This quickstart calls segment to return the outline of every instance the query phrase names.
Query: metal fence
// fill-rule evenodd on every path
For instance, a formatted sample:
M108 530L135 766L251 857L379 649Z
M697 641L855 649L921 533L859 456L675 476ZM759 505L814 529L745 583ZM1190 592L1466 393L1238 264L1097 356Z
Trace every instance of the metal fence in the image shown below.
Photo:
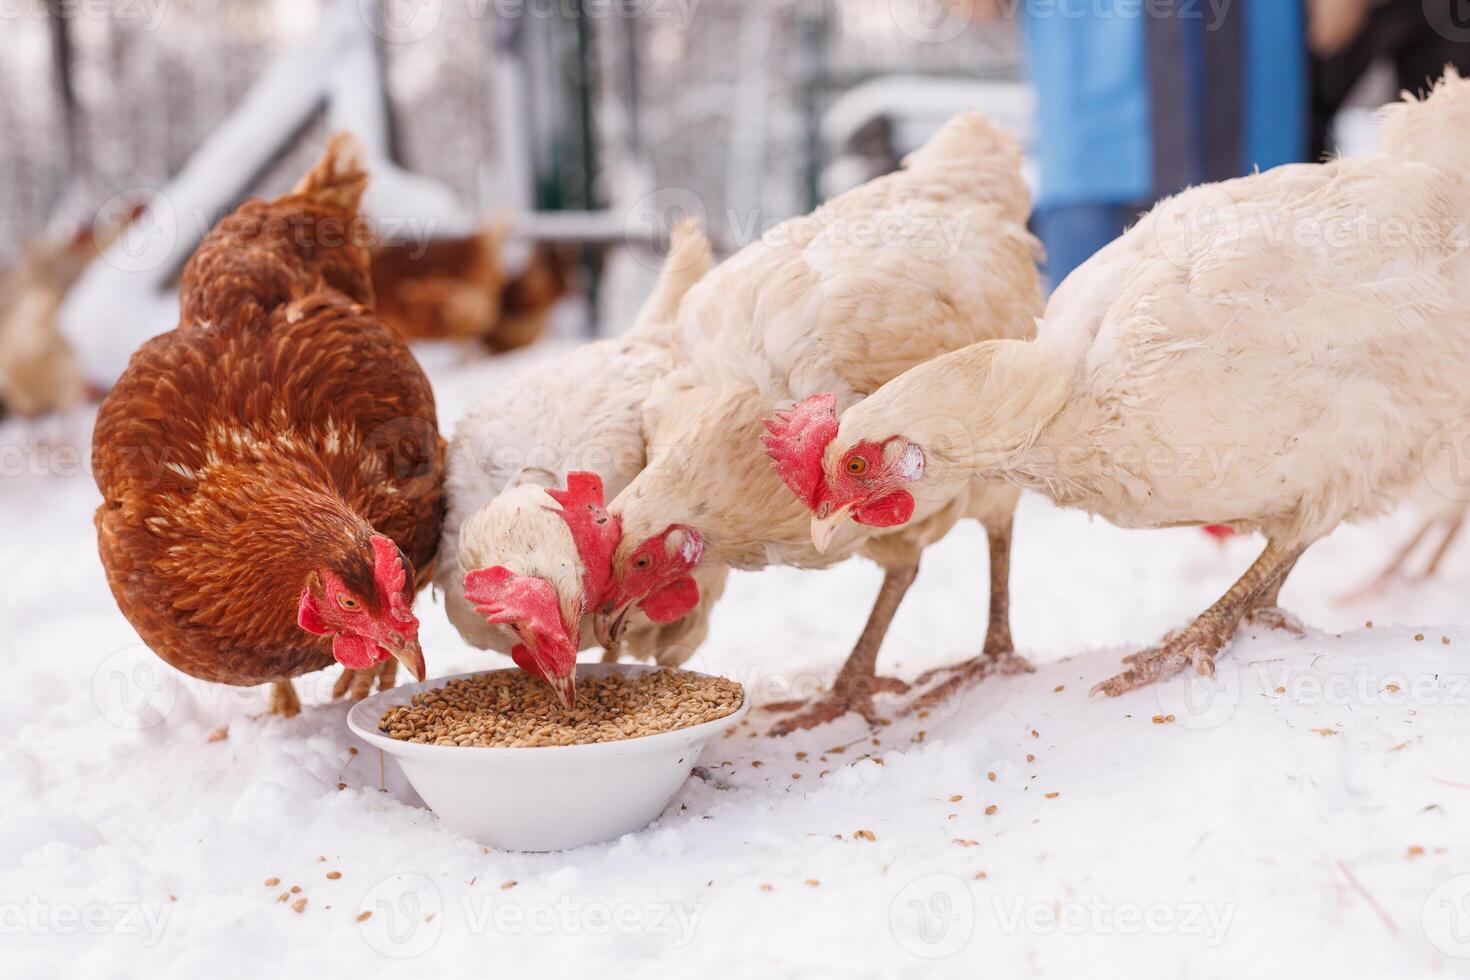
M592 129L600 167L588 180L605 205L652 186L686 188L714 214L735 213L747 221L768 221L806 209L815 190L813 175L822 162L814 124L837 93L866 78L889 72L991 76L1015 73L1017 58L1014 25L983 23L954 0L710 0L682 3L654 0L612 8L582 0L385 0L432 6L432 30L388 15L382 48L399 161L452 187L470 212L483 212L506 199L497 124L494 37L507 16L581 17L587 21L587 49L558 52L564 69L592 80ZM0 266L12 258L23 239L90 218L91 209L121 189L161 185L230 112L271 59L313 32L325 0L120 0L80 4L65 0L23 0L0 10L0 219ZM263 180L262 192L278 191L306 164L319 140L305 140ZM635 10L637 19L617 22L617 10ZM638 168L637 180L624 180L627 167Z

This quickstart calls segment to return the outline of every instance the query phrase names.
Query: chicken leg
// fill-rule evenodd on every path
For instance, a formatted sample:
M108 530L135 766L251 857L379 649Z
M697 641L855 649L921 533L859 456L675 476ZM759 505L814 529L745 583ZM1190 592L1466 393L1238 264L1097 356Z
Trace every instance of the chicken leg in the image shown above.
M1286 548L1269 539L1265 550L1225 595L1186 627L1160 645L1124 658L1133 665L1125 671L1093 687L1090 694L1101 692L1114 696L1177 673L1191 663L1202 676L1214 676L1214 656L1226 646L1245 614L1253 608L1263 596L1270 597L1307 546L1301 545Z
M332 692L332 699L338 699L345 695L352 701L362 700L372 693L373 683L376 678L378 692L388 691L396 686L397 659L389 658L377 666L360 670L345 669L335 682Z
M1466 521L1467 505L1463 503L1452 513L1435 515L1425 520L1411 538L1397 551L1392 559L1371 583L1343 596L1338 600L1340 604L1347 604L1379 594L1389 583L1402 574L1410 559L1434 530L1442 528L1440 539L1423 570L1407 576L1409 581L1418 582L1426 580L1435 574Z
M287 678L273 682L270 694L270 704L268 713L274 716L288 718L296 716L301 711L301 705L291 680Z
M1007 513L1002 517L985 522L988 544L990 571L989 619L983 648L980 655L958 664L926 671L916 682L922 686L937 677L946 677L941 683L927 691L904 708L903 714L929 707L950 697L974 682L995 674L1010 675L1034 671L1031 664L1015 653L1009 625L1009 577L1013 519L1012 514Z
M773 735L783 735L829 722L850 711L855 711L871 724L876 724L878 717L872 699L878 691L905 692L909 686L898 679L876 677L876 661L880 646L895 613L917 574L919 564L914 563L886 570L884 580L862 634L840 671L830 691L816 702L804 707L801 701L778 702L765 706L767 710L781 711L802 708L795 714L776 723L769 732Z
M1305 629L1300 619L1279 606L1279 595L1287 577L1295 566L1297 559L1293 559L1277 576L1274 582L1264 590L1244 617L1242 622L1268 629L1285 631L1298 636L1305 636Z

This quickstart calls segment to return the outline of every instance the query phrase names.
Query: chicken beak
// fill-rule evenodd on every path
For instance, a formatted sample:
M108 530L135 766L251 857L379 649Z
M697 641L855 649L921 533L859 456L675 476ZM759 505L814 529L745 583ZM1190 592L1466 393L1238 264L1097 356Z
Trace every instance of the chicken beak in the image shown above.
M576 699L575 684L575 668L572 672L562 677L546 677L547 682L552 688L562 706L569 710L574 708Z
M814 517L811 522L811 536L813 544L818 553L825 553L833 537L849 517L852 507L850 503L839 508L827 517L821 518Z
M409 671L418 682L426 680L426 664L420 644L416 638L409 638L400 633L389 631L380 644Z
M602 614L594 617L594 631L600 645L607 649L611 649L619 643L626 628L628 615L631 608L631 603L627 603L614 613Z

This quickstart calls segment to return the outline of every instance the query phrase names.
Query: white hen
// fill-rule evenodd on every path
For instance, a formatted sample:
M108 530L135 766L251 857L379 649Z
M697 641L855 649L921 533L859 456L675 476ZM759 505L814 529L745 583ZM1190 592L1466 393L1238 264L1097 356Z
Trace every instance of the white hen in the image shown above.
M450 446L446 484L448 502L436 579L446 596L447 614L466 640L478 647L514 652L519 662L535 652L547 659L558 619L571 655L594 640L582 620L606 577L608 555L584 555L563 506L601 508L603 492L616 495L644 466L643 406L653 382L674 367L669 341L672 315L685 291L710 267L709 244L696 226L679 227L661 279L627 334L581 347L490 391L459 423ZM670 622L655 622L646 615L636 615L614 651L670 665L688 658L707 633L709 609L724 590L725 571L711 568L697 575L698 608ZM509 572L487 580L467 598L466 575L499 566ZM602 486L571 480L571 497L557 490L576 472L595 473ZM536 608L537 587L525 580L547 582L551 591L540 590L555 611ZM569 670L567 650L561 650L560 669L544 672L550 681ZM687 601L676 608L654 608L661 620L689 607Z
M1012 648L1007 611L1008 552L1017 491L1004 483L980 481L919 501L896 499L860 515L868 525L814 541L804 510L782 488L782 480L804 482L806 431L835 421L834 408L846 408L914 365L982 339L1030 337L1041 305L1034 241L1024 227L1030 208L1015 141L978 113L954 118L897 171L840 195L809 215L785 221L726 261L689 292L678 310L684 364L655 387L649 406L654 447L648 465L609 507L622 521L623 539L613 561L615 587L603 621L696 566L727 565L750 570L778 563L819 569L859 552L882 566L886 576L866 625L828 695L776 730L821 723L852 709L874 720L874 688L902 686L874 676L884 632L916 573L922 550L966 516L980 520L988 531L991 563L990 608L981 671L1022 667ZM782 460L779 477L756 448L767 416L817 392L834 393L824 402L806 403L772 426L766 446ZM913 523L893 528L904 507Z
M1429 454L1467 423L1464 379L1470 371L1470 258L1464 220L1470 213L1470 183L1461 174L1470 131L1470 84L1452 73L1423 102L1409 99L1385 111L1384 152L1367 158L1286 167L1184 192L1161 205L1072 274L1052 296L1036 341L988 341L935 360L901 376L845 414L824 458L824 478L840 485L845 463L859 447L874 444L923 454L916 478L889 477L926 495L982 475L1001 477L1129 528L1218 523L1264 533L1268 544L1256 563L1215 605L1162 645L1133 656L1130 670L1098 686L1114 695L1192 664L1206 675L1244 615L1278 625L1288 621L1275 605L1280 585L1304 549L1341 523L1379 514L1420 484ZM969 435L957 445L952 423L936 432L934 405L953 404Z

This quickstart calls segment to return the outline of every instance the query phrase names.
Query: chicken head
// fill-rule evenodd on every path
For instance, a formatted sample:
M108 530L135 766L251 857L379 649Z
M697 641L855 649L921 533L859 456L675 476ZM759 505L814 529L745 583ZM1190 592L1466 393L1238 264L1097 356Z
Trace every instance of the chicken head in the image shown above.
M609 648L619 640L626 625L628 611L635 605L657 624L674 622L693 610L700 601L699 588L691 573L702 557L704 546L703 537L693 528L676 524L643 541L618 550L614 557L609 585L604 594L595 625L599 641Z
M488 622L503 625L514 632L517 642L511 649L512 658L520 668L547 681L564 707L571 708L575 703L576 656L579 645L580 607L569 623L562 616L562 604L554 586L544 578L518 574L502 565L467 572L464 580L465 596Z
M413 591L407 577L405 560L397 545L384 535L373 534L369 540L368 554L352 555L336 569L328 567L309 573L298 604L298 626L315 635L331 636L333 656L346 668L354 670L369 669L393 656L421 682L426 676L425 662L418 639L419 622L411 611Z
M922 478L927 461L921 447L898 435L880 440L863 440L845 447L835 445L839 427L832 393L816 394L766 422L765 448L782 480L812 513L812 542L819 552L825 551L832 537L848 519L873 527L893 527L907 522L915 511L915 499L905 485Z

